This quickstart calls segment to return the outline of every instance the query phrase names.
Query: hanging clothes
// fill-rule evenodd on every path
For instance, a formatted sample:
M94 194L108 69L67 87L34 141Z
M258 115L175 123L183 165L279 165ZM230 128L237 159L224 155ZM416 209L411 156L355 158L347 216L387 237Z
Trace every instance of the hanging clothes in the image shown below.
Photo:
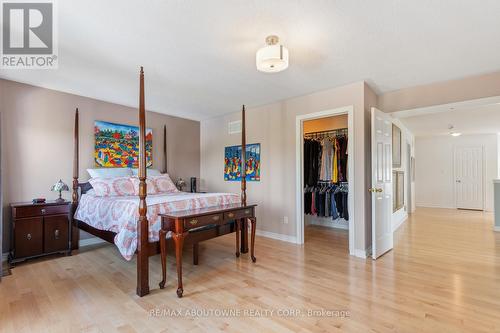
M324 138L321 142L322 153L321 156L321 163L320 180L325 181L332 181L332 171L333 155L334 151L332 141L328 138Z
M332 182L337 183L338 181L338 165L339 160L338 156L340 152L338 144L338 140L335 138L333 138L333 154L332 173Z
M347 168L348 158L347 153L348 139L344 132L340 134L332 134L328 133L321 133L317 136L313 135L314 138L305 138L303 150L304 162L304 213L310 215L321 217L328 217L334 220L341 218L349 220L348 207L348 201Z
M347 184L343 183L341 185L331 184L324 184L312 187L306 187L304 191L304 213L308 215L312 215L320 217L330 217L334 220L341 218L347 220L349 219L348 208L348 189Z
M316 140L306 139L304 141L304 181L305 185L310 186L316 185L319 179L320 168L322 148L321 143Z
M342 136L338 138L339 148L339 164L338 168L339 172L339 180L337 181L341 181L343 182L347 181L347 163L348 159L347 150L347 137L343 136Z

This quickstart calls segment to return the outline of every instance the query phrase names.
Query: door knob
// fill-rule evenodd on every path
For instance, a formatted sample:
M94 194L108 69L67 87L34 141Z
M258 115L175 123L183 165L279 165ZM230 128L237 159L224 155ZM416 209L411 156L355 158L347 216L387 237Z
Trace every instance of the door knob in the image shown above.
M367 190L371 193L376 193L374 192L378 193L383 192L383 189L381 188L371 188Z

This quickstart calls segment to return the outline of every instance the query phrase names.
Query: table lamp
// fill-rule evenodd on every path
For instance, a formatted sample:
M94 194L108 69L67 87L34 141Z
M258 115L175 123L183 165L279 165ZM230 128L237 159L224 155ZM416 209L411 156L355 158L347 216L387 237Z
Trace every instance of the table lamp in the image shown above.
M51 191L55 192L59 192L59 198L54 201L57 203L61 203L65 201L62 197L61 193L63 192L61 191L69 191L69 188L67 184L65 184L61 179L51 187Z

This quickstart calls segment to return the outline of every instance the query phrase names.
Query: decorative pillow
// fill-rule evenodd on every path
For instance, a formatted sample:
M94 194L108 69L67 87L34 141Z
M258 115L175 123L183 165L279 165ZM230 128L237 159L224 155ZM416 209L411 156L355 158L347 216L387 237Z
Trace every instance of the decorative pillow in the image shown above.
M105 178L124 177L128 177L133 176L133 171L129 168L97 168L93 169L86 169L89 174L91 178Z
M161 176L162 174L159 170L150 168L148 168L147 171L147 176ZM138 176L138 170L137 168L133 168L134 169L131 169L133 177L134 176Z
M105 197L110 196L131 196L135 195L134 185L130 177L116 177L112 178L92 178L88 181L92 186L95 192L95 196Z
M157 193L174 193L179 192L175 185L171 179L168 174L164 174L160 176L155 176L149 177L153 182L156 189Z
M147 195L156 194L158 193L153 181L150 177L147 177L146 180L147 191ZM138 177L132 177L130 178L133 184L134 190L134 195L139 195L139 187L140 181Z

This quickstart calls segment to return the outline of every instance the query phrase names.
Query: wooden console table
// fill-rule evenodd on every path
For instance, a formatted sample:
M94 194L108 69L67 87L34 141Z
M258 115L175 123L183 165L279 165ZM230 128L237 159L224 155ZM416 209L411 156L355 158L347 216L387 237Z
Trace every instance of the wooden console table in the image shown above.
M162 225L160 232L160 243L162 267L162 275L163 279L159 285L163 290L166 280L166 234L171 231L175 246L177 272L178 278L178 284L177 295L179 298L183 295L182 272L182 255L184 240L188 233L196 229L207 228L230 223L234 221L235 225L236 241L236 257L240 257L240 231L241 227L246 225L245 221L251 221L251 247L250 249L252 262L257 262L254 254L255 234L256 224L255 209L256 205L250 205L233 204L229 205L182 211L166 214L160 214Z

